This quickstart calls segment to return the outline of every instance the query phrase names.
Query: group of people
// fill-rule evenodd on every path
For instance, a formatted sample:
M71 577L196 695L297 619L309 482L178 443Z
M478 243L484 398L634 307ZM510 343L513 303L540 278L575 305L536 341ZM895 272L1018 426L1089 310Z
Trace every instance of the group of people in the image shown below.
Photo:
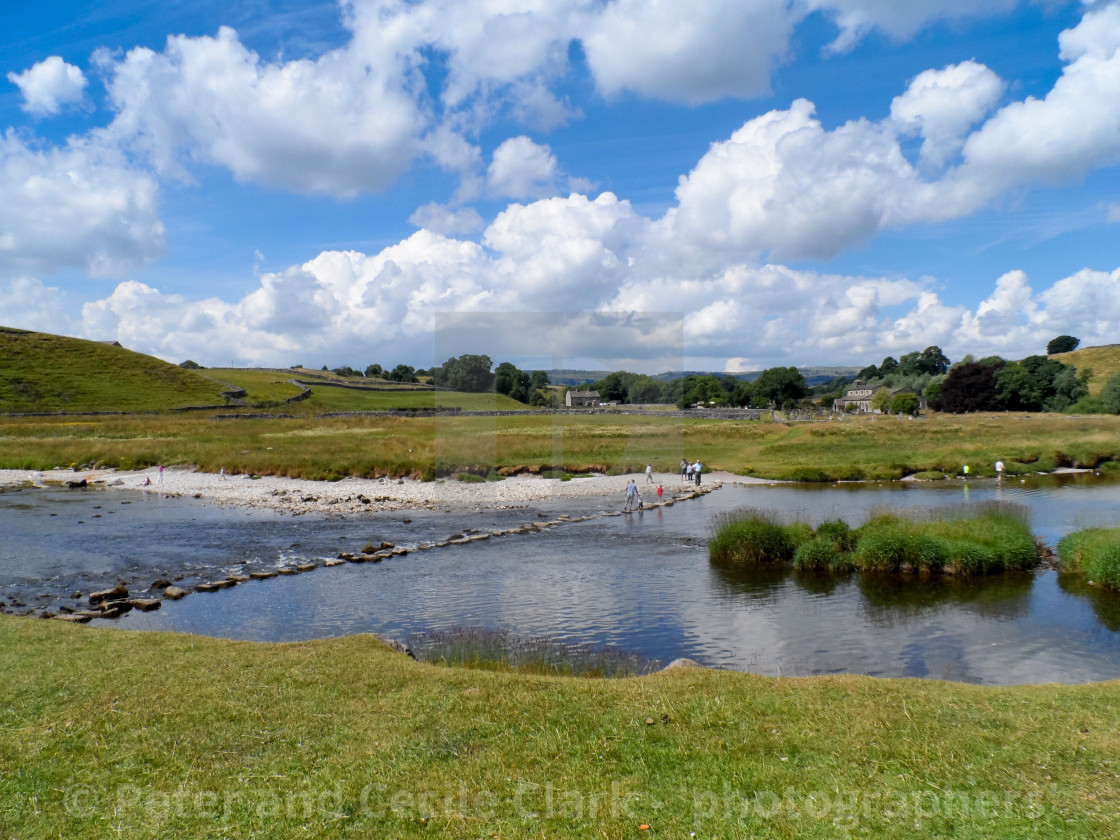
M682 484L695 483L698 487L701 483L701 479L703 468L702 463L698 460L693 463L689 463L686 459L682 459L680 466L682 480Z
M636 480L631 479L626 486L625 491L626 503L625 501L624 512L630 512L635 509L641 510L644 507ZM658 484L656 491L657 499L661 500L664 490L662 485ZM651 477L651 469L647 466L647 477Z

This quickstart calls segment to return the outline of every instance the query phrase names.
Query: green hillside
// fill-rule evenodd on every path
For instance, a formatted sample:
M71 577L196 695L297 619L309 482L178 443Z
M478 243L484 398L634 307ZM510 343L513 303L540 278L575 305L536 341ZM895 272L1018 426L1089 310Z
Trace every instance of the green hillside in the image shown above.
M358 377L341 377L331 373L301 369L215 368L199 372L221 383L246 390L245 402L251 407L270 408L282 403L284 412L292 414L318 414L322 413L447 408L488 411L526 409L525 405L506 396L493 393L469 393L433 390L429 387ZM312 390L309 398L289 403L285 401L302 392L302 386L292 383L298 380Z
M1098 346L1082 348L1066 353L1056 354L1051 357L1064 363L1073 365L1080 371L1086 368L1093 369L1094 375L1089 384L1090 394L1098 395L1111 376L1120 371L1120 344Z
M0 327L0 413L110 411L148 411L202 405L221 405L224 401L221 385L192 371L112 344Z

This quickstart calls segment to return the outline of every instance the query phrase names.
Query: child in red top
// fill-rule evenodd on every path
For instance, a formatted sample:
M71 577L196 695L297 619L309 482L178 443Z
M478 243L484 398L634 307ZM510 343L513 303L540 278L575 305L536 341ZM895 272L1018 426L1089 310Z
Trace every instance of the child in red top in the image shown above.
M659 500L661 499L663 492L663 486L659 484L657 488L657 495Z

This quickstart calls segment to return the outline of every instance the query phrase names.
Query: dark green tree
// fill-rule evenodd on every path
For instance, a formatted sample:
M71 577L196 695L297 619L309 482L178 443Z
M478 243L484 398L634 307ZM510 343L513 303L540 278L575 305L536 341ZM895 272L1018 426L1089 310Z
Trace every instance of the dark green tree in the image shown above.
M1117 372L1108 379L1100 394L1100 399L1105 411L1112 414L1120 414L1120 372Z
M897 371L900 363L892 357L889 356L884 358L878 369L879 377L885 377Z
M892 397L889 404L889 409L892 414L901 414L916 415L920 407L920 400L917 394L909 392L900 392Z
M188 359L180 363L179 362L179 367L186 369L204 369L203 367L193 360Z
M780 407L790 405L805 396L809 390L803 375L793 366L769 368L763 371L753 384L753 393L754 397Z
M372 378L382 378L384 374L384 371L381 365L376 363L368 366L365 370L365 376Z
M1060 335L1051 340L1047 345L1046 350L1047 355L1053 355L1061 353L1071 352L1077 348L1081 340L1070 335Z
M529 374L519 369L511 363L503 362L495 369L494 388L497 393L506 395L519 402L529 402L532 383Z
M465 354L463 356L450 358L438 368L432 368L433 384L459 391L479 393L491 390L495 376L491 371L492 361L489 356Z
M415 369L411 366L403 364L399 364L386 376L387 380L404 383L415 383L419 381L415 373Z

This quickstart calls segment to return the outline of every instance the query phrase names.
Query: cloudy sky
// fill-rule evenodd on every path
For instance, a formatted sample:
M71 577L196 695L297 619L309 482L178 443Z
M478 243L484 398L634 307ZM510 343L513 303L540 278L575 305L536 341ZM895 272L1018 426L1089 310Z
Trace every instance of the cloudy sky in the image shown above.
M781 364L864 364L938 343L954 359L968 352L1023 357L1063 332L1081 336L1084 345L1120 342L1120 1L1044 0L413 0L40 0L0 4L0 324L121 342L172 361L192 358L206 365L433 364L451 348L500 356L624 361L630 369L697 368L736 371ZM472 322L489 326L450 341L439 324Z

